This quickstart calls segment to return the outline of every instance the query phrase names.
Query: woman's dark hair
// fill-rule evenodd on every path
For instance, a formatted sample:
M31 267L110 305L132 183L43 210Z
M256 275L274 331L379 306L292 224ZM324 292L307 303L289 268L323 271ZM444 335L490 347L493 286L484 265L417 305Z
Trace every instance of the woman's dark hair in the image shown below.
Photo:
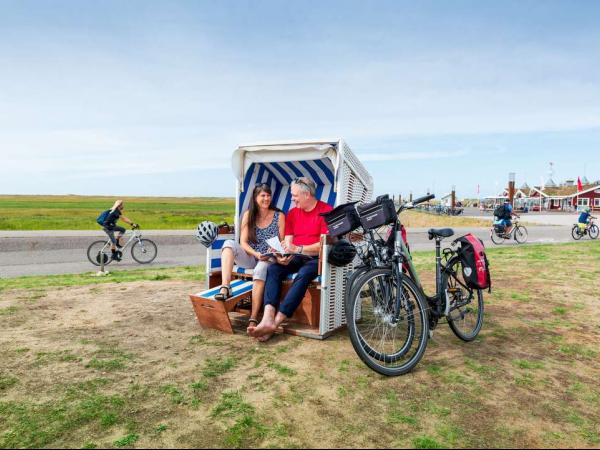
M271 188L268 184L264 183L260 183L255 186L252 195L252 201L249 206L248 223L248 241L255 243L257 242L256 233L256 224L260 208L257 203L256 198L260 193L265 192L272 196L272 192ZM280 209L276 208L271 202L269 209L280 213Z

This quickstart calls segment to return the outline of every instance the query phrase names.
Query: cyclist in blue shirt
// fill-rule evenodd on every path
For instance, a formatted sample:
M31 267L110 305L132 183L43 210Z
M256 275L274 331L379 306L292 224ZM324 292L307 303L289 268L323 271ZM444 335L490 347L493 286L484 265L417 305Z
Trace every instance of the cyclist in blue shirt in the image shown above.
M596 217L592 216L590 212L591 210L589 206L585 207L584 207L579 217L578 222L579 227L581 232L584 232L587 228L589 224L592 219L597 219Z
M504 233L508 236L512 230L513 225L512 220L513 216L516 217L521 217L513 212L513 207L507 198L504 203L504 212L502 216L498 217L494 224L495 225L502 225L504 228Z

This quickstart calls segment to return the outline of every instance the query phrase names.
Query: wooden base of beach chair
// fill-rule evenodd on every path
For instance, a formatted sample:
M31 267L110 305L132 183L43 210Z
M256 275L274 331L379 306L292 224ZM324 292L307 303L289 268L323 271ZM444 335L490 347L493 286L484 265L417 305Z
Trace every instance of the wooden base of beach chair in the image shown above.
M229 313L233 312L241 301L251 299L252 281L237 280L231 283L233 296L224 301L215 300L214 296L219 290L215 288L196 294L191 294L190 299L195 311L198 321L203 327L217 329L232 334L234 333L229 316Z
M213 298L221 282L221 272L215 272L209 276L209 285L210 289L190 296L198 321L202 327L216 329L232 334L234 333L233 326L246 328L248 318L251 312L249 306L245 308L239 308L240 301L247 300L251 303L251 297L252 275L232 273L233 296L225 301L218 301ZM294 314L284 326L282 331L290 334L320 339L319 330L321 295L318 282L314 282L309 287L301 303ZM282 290L282 298L286 295L292 284L292 280L288 280L283 283ZM238 296L237 292L242 292Z

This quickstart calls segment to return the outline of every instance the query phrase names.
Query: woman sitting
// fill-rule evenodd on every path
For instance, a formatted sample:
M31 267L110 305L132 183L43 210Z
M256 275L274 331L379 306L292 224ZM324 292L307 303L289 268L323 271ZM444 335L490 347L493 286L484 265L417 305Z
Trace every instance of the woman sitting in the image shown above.
M224 243L221 256L222 264L222 285L219 293L214 298L218 300L225 300L231 296L231 290L230 283L234 264L245 269L253 269L252 311L251 312L250 325L256 325L258 322L257 318L262 305L267 269L271 263L265 254L269 252L269 246L266 241L271 238L275 237L282 241L284 236L285 222L285 217L283 213L271 204L272 196L271 188L267 183L256 184L252 194L252 201L247 211L243 214L240 228L241 234L239 243L233 240L228 240Z

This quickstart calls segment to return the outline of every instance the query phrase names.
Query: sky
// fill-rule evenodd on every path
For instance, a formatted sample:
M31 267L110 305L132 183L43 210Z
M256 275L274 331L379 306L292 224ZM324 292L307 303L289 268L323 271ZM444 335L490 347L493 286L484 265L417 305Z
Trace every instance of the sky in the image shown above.
M234 184L230 160L239 143L343 138L373 175L376 193L420 195L428 190L443 196L455 184L459 197L494 195L506 185L509 172L515 172L517 184L540 185L549 175L549 162L554 162L554 181L587 176L591 182L600 178L600 2L594 1L364 1L281 0L152 1L0 1L0 194L150 195L155 196L234 196Z

